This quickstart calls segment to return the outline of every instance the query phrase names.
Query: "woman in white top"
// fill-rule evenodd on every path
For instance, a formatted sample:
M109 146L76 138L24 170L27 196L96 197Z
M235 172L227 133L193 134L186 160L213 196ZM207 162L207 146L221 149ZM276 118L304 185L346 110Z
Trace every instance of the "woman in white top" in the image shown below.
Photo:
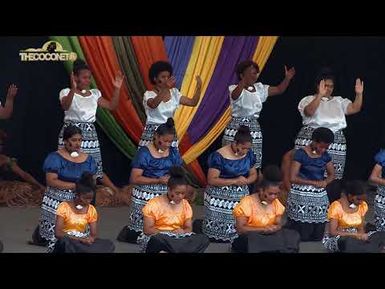
M317 86L317 90L316 94L304 97L299 103L298 108L303 120L303 126L298 134L295 144L295 149L302 148L310 143L312 132L319 127L326 127L333 131L334 135L334 142L329 146L328 153L331 155L335 170L335 175L337 179L343 178L346 156L346 140L342 130L347 126L345 115L349 115L354 114L360 111L362 106L364 85L360 79L356 79L355 88L355 98L354 102L346 98L339 96L332 96L335 82L334 76L329 69L324 69L317 78L316 82Z
M152 143L154 134L159 125L166 123L168 118L173 118L176 110L181 105L191 106L193 107L198 104L201 92L202 82L200 76L196 76L196 82L197 80L196 90L192 99L182 95L180 91L175 87L176 83L176 79L172 75L173 69L170 63L163 61L159 61L152 64L149 71L149 79L154 86L154 90L149 90L144 93L143 103L147 117L146 124L139 143L139 148ZM178 142L176 136L171 147L178 147Z
M288 70L285 65L285 77L278 86L271 86L256 82L260 72L258 64L250 60L246 60L238 64L236 71L239 81L237 85L229 85L230 99L230 104L232 111L232 118L230 122L226 127L222 143L224 146L234 141L234 137L241 125L249 126L252 138L252 149L256 157L256 167L257 169L261 167L262 157L262 135L258 120L260 112L262 109L262 103L266 101L267 97L270 96L281 94L286 90L295 73L294 67Z
M60 100L62 108L65 110L64 124L59 136L59 148L63 147L63 132L66 127L70 125L74 125L78 127L82 130L82 135L83 139L81 147L82 151L93 157L97 164L97 177L103 184L111 189L116 193L118 190L110 180L107 175L103 173L101 153L96 130L94 124L96 120L96 114L98 106L107 109L111 111L117 108L119 101L120 89L122 85L124 77L119 71L113 82L114 90L111 101L103 98L99 89L89 89L92 75L90 69L84 61L79 59L74 62L73 67L73 71L71 75L71 88L65 88L60 91Z

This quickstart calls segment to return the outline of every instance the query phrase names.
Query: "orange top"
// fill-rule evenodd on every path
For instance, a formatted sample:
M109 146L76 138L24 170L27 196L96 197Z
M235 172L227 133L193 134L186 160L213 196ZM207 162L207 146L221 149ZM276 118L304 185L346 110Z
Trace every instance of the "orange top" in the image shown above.
M357 228L363 223L365 214L368 210L368 206L366 202L362 202L358 207L357 211L353 213L348 213L344 211L342 206L340 202L337 200L332 203L329 208L328 213L328 218L338 220L338 227L343 228L350 228L352 227Z
M155 228L162 231L173 231L173 230L183 228L186 221L192 218L193 215L191 207L187 200L183 199L182 204L177 210L172 210L171 204L170 206L165 205L163 198L163 196L159 196L152 199L146 204L142 210L144 216L151 218L155 221Z
M234 217L247 217L248 219L247 225L253 227L263 228L274 224L277 217L283 215L285 208L277 198L270 204L264 206L260 203L252 196L246 196L241 199L240 203L234 208L233 213Z
M67 233L70 232L78 232L85 233L88 223L92 223L97 221L97 213L95 207L91 205L88 206L88 210L86 214L81 214L75 213L67 202L63 202L59 204L57 209L56 214L64 219L64 227L63 231Z

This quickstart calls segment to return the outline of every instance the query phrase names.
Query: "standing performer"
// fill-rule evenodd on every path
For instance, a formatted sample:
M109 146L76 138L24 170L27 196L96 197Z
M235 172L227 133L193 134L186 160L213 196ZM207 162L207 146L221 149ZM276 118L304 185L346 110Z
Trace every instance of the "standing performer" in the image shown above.
M175 87L176 83L176 79L172 75L173 69L170 63L163 61L159 61L152 64L149 71L149 79L154 86L153 90L144 92L144 96L143 103L147 117L145 126L139 145L139 147L145 146L152 142L154 133L158 127L160 125L166 122L168 118L173 118L176 110L180 105L184 105L193 107L198 104L201 93L202 82L200 76L196 76L197 85L193 98L189 98L182 95L180 91ZM172 147L178 147L177 135L172 143Z
M303 119L303 126L298 134L295 144L296 148L304 147L311 142L311 136L314 130L319 127L326 127L333 131L334 135L334 142L329 145L328 152L332 158L335 170L336 178L340 180L343 176L345 166L346 154L346 140L342 130L347 126L345 115L351 115L360 111L362 106L364 85L360 79L356 79L355 88L355 98L354 102L340 96L332 96L335 83L335 78L330 70L325 70L320 73L316 80L317 89L316 94L304 97L299 103L298 108Z
M266 101L268 96L272 96L284 93L295 74L295 68L287 69L285 65L285 77L281 83L277 86L271 86L256 82L260 72L259 67L255 62L248 60L238 64L236 71L239 81L238 85L233 85L229 86L230 98L230 103L232 110L232 117L231 121L226 128L223 139L223 145L226 145L232 142L239 126L244 125L250 128L252 139L252 149L256 157L256 168L261 168L262 158L262 135L260 126L258 120L262 108L262 104Z
M74 125L78 127L82 130L83 141L81 147L84 152L92 156L95 160L97 164L97 176L103 185L110 188L116 193L120 190L113 184L105 173L103 173L102 160L99 141L94 123L96 120L96 114L98 106L113 111L118 107L120 91L123 82L124 76L119 72L116 76L113 82L114 90L111 102L104 98L99 89L89 89L92 75L90 69L83 60L75 60L73 67L73 71L71 75L71 88L66 88L60 91L60 100L62 107L65 111L64 124L59 136L59 148L63 147L63 132L66 127L70 125Z

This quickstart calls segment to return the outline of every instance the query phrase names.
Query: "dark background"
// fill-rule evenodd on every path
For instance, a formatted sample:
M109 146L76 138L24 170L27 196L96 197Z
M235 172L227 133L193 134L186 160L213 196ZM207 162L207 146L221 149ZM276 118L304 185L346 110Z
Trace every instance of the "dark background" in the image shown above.
M373 158L379 148L384 130L385 98L383 91L385 77L383 72L385 61L385 37L280 37L260 77L261 82L276 86L284 76L284 64L295 67L297 72L287 91L282 95L272 97L265 102L260 118L264 138L263 147L263 165L280 163L282 155L293 147L294 139L301 126L301 118L296 106L302 97L314 93L314 79L321 66L331 66L336 74L335 94L354 100L354 86L356 77L362 78L365 83L363 111L347 118L348 126L345 130L348 146L345 176L350 179L367 179L374 163ZM48 62L20 62L19 50L30 48L39 48L47 41L49 37L0 37L0 66L2 70L0 77L0 100L4 103L7 86L11 83L17 84L19 91L15 101L14 114L10 120L0 121L0 127L9 134L6 149L7 154L17 158L20 165L35 176L39 181L43 181L44 176L41 168L46 155L57 148L57 137L62 124L63 112L59 105L58 94L61 89L68 86L69 77L62 63ZM117 185L127 184L129 176L129 160L121 154L97 125L105 171ZM221 135L199 159L205 170L208 154L220 147Z

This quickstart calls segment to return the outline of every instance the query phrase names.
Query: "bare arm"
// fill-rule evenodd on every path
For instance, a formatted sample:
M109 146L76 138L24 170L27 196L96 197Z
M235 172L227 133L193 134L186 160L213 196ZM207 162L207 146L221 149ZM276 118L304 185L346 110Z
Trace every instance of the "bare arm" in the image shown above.
M254 183L257 179L258 178L257 171L255 167L254 167L249 170L249 176L245 179L247 179L247 183L250 184Z
M295 149L288 151L284 156L282 160L281 169L282 174L283 178L283 185L285 190L288 191L289 191L291 187L290 176L291 164L293 156L294 150Z
M155 97L147 100L147 105L152 109L153 109L157 108L160 103L166 98L167 94L168 88L163 88L161 89L156 91L157 93Z
M144 221L144 225L143 230L146 235L152 235L156 234L160 232L160 230L156 229L155 226L155 221L154 219L150 217L144 216L143 223Z
M241 217L236 217L236 229L238 233L238 234L242 234L246 233L250 231L261 232L265 232L265 228L261 228L249 226L247 225L248 219L248 218L243 216Z
M31 175L23 170L16 164L16 163L11 166L12 171L16 174L22 179L27 182L33 185L35 185L43 189L46 188L41 184Z
M358 238L359 233L353 233L345 232L339 229L338 226L338 220L336 219L330 219L329 226L329 231L330 235L334 236L341 235L339 236L353 237Z
M281 94L285 92L291 80L294 76L295 74L295 70L293 66L291 69L287 70L287 68L285 65L285 77L279 85L275 86L270 86L268 89L268 96L272 96Z
M243 90L246 86L243 80L240 80L239 84L236 87L231 93L231 98L234 100L238 99L241 94Z
M302 164L296 161L294 159L291 164L290 177L291 184L292 183L306 185L311 185L315 186L316 185L316 181L311 180L307 180L302 178L298 176L301 165Z
M53 187L61 189L74 190L75 188L75 183L68 182L62 181L58 179L58 175L55 173L46 173L46 182L47 186Z
M92 239L92 241L93 239L94 241L97 236L97 222L91 222L93 223L89 223L90 231L90 236Z
M133 168L131 172L130 181L131 184L139 185L154 184L158 184L162 183L160 179L156 178L151 178L143 176L143 169Z
M332 182L335 178L335 171L334 166L332 161L331 161L327 163L326 168L327 174L327 178L325 179L326 185Z
M192 232L192 219L189 219L185 221L183 228L184 232L187 233Z
M191 99L185 96L182 96L180 100L180 104L193 107L197 105L199 101L201 93L201 89L202 83L200 76L196 76L196 79L197 83L195 92L193 98L191 98Z
M304 115L308 117L313 116L320 104L322 97L324 97L326 94L327 88L326 90L325 80L321 80L319 84L319 87L318 92L315 96L315 97L304 109Z
M0 119L6 119L10 118L13 112L14 100L17 93L17 89L16 85L13 84L9 86L7 94L6 101L4 106L3 108L0 104Z
M220 171L217 169L213 168L209 168L208 173L208 178L207 180L209 185L214 186L222 186L233 185L235 184L237 179L235 178L228 179L222 178L220 178Z
M354 102L349 104L347 108L347 115L349 115L357 113L361 110L363 101L363 95L364 83L360 79L356 79L355 90L356 95L355 98Z
M373 169L370 176L369 180L376 184L380 185L384 185L385 187L385 179L382 178L382 166L381 166L378 164L376 164Z
M120 90L124 79L124 75L120 72L118 72L113 83L114 90L113 95L111 101L109 101L106 99L102 97L100 97L98 101L98 105L103 108L113 111L118 107L119 102Z
M73 98L77 87L76 78L73 72L71 74L71 88L68 94L61 99L61 105L62 107L65 111L69 109L72 103Z

